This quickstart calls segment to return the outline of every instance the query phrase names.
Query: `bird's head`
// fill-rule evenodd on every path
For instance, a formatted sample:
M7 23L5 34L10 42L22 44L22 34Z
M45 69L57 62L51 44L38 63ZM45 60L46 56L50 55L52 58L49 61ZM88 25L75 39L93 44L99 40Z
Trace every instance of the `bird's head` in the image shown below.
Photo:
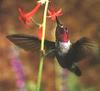
M68 30L69 29L65 28L64 27L59 21L57 17L56 16L56 21L57 25L56 30L56 40L62 42L68 42L69 40L68 34Z

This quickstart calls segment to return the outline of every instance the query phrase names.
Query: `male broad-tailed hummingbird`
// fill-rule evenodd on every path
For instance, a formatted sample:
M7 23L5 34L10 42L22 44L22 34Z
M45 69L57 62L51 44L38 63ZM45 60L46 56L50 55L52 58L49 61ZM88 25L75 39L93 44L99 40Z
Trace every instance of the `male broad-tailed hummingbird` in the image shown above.
M63 26L59 21L57 17L56 20L57 24L55 36L56 40L55 42L50 41L46 40L45 40L44 44L47 51L46 55L44 56L52 54L57 58L58 62L61 66L61 67L66 68L78 76L82 75L81 74L81 72L79 68L79 67L75 64L81 60L84 60L86 58L92 59L96 54L95 49L96 45L95 45L94 41L91 40L85 37L83 37L78 40L74 43L71 43L71 42L68 35L68 29ZM21 34L12 34L14 35L9 35L6 37L16 45L24 49L29 51L33 51L35 49L40 49L41 40L40 40L37 38L33 36Z

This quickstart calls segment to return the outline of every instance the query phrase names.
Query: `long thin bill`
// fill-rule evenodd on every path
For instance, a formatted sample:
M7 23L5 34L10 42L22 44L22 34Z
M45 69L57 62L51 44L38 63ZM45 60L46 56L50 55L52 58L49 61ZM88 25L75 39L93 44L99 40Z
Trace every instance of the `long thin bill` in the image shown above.
M58 27L60 25L61 26L62 25L58 19L58 17L56 17L56 22Z

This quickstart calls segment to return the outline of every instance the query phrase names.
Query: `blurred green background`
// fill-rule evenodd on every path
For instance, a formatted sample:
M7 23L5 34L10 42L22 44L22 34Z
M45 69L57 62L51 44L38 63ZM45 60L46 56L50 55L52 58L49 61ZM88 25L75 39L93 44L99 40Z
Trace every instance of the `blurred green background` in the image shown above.
M30 34L37 36L38 32L38 28L34 23L32 28L26 28L22 23L18 21L18 9L19 7L23 7L27 12L31 11L36 4L36 0L0 0L0 91L19 91L16 85L16 81L15 74L12 68L11 63L10 55L12 45L15 47L12 43L7 40L6 35L15 33ZM58 63L56 63L55 59L46 59L44 63L43 75L42 80L42 90L40 91L100 91L100 62L93 62L83 61L79 63L79 66L83 73L82 77L77 77L73 74L70 72L59 67ZM100 0L53 0L55 5L56 9L62 8L63 12L63 16L60 17L61 22L68 28L71 41L75 41L81 37L85 36L95 40L100 44ZM33 83L35 84L36 82L38 70L39 61L39 57L38 53L30 53L25 51L21 49L18 49L19 54L19 58L22 64L25 76L25 84ZM48 19L47 21L46 38L47 39L55 41L54 30L55 32L55 26L52 22L52 21ZM42 6L42 8L38 10L38 11L34 17L33 17L37 22L41 23L42 19L41 16L43 13L44 6ZM29 89L25 91L36 91L34 90Z

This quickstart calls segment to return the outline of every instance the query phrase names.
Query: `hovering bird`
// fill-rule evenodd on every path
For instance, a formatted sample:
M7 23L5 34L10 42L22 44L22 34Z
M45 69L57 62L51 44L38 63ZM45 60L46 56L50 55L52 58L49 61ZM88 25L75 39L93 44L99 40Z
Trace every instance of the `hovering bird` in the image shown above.
M55 36L56 40L55 42L50 41L46 40L45 40L44 44L45 46L45 50L47 50L45 56L52 54L57 58L58 62L61 66L61 67L66 68L78 76L82 76L80 75L82 74L80 69L79 68L76 63L87 58L89 59L93 59L91 58L95 57L96 53L96 49L98 50L96 45L95 42L85 37L83 37L78 40L74 43L71 43L68 33L68 29L63 26L59 21L57 17L56 20L57 24ZM41 40L40 40L37 38L33 36L21 34L15 34L11 35L8 35L7 38L16 45L28 51L33 51L34 49L37 50L40 48Z

